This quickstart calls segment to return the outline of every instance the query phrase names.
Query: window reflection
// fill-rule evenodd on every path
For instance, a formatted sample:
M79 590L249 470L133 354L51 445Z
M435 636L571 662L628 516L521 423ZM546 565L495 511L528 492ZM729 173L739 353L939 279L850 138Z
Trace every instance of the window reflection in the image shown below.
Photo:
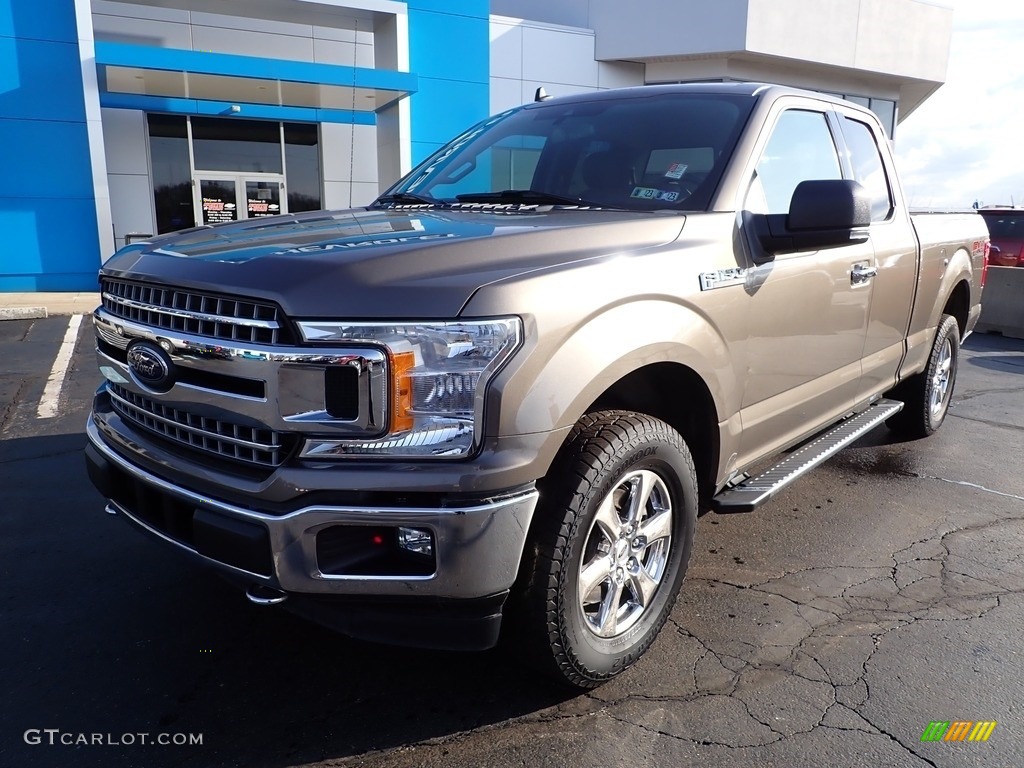
M193 149L195 168L199 170L214 170L244 172L282 173L280 122L192 117Z
M322 206L319 126L314 124L151 114L147 115L157 233L161 234L195 226L196 220L193 179L211 171L235 174L261 173L282 174L288 193L286 206L280 198L279 181L262 180L245 188L259 191L254 203L245 208L250 217L280 213L282 209L292 212L319 210ZM206 204L206 195L199 193L203 221L208 224L213 213ZM211 205L220 202L241 207L241 201L212 199ZM189 120L191 120L192 159L189 152ZM220 211L214 218L225 215Z
M793 193L800 182L807 180L842 179L837 151L823 113L789 109L780 116L756 169L756 175L748 194L746 209L757 213L784 214L788 212Z
M855 179L865 187L871 196L871 221L882 221L888 217L893 207L888 183L880 153L870 128L866 124L844 117L843 122L843 131L850 154L850 159Z
M164 233L195 226L186 120L184 116L149 114L148 118L150 141L150 149L157 228L157 233Z
M288 191L288 211L292 213L311 210L320 210L321 206L320 160L318 136L318 125L312 124L284 123L284 132L286 176L286 187Z

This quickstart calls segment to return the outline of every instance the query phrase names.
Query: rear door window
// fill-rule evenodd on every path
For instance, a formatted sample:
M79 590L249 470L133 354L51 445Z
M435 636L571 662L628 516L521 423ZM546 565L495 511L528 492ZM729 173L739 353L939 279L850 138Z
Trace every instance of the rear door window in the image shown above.
M855 179L865 187L871 196L871 220L874 222L887 220L893 211L893 201L889 183L878 145L870 127L865 123L843 116L842 121L842 130L849 152L849 158Z

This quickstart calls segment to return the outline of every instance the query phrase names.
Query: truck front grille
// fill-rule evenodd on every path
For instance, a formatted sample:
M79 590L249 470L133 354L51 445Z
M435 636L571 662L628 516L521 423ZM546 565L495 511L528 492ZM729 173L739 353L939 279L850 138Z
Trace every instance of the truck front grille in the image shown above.
M127 280L102 278L102 303L107 312L118 317L158 328L228 341L272 345L284 342L280 311L273 304L246 299L221 296Z
M173 408L141 395L132 392L118 385L108 382L107 387L113 409L126 421L161 436L200 451L252 465L272 468L282 465L290 449L285 435L268 429L251 427L195 414L183 409Z

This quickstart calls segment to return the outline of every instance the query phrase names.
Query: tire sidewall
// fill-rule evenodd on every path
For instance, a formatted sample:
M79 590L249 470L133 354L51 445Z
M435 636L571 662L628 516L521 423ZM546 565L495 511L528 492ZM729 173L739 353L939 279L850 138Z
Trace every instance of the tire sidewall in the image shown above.
M940 325L926 371L925 385L923 401L925 430L927 434L931 434L938 430L947 415L952 398L958 367L960 345L959 328L954 317L946 315ZM943 349L948 339L950 344L951 354L949 377L947 385L947 393L943 408L939 414L933 414L931 408L931 397L934 385L934 375L941 359Z
M652 642L666 620L685 573L691 552L697 507L697 491L688 454L685 449L659 435L633 441L601 468L602 477L583 498L567 543L569 549L558 587L558 621L562 644L573 660L577 673L592 679L602 679L616 675L638 659ZM578 581L583 551L600 503L627 474L638 470L650 470L659 475L668 490L673 509L672 538L664 573L651 603L640 620L621 635L611 638L600 638L589 629L579 606Z

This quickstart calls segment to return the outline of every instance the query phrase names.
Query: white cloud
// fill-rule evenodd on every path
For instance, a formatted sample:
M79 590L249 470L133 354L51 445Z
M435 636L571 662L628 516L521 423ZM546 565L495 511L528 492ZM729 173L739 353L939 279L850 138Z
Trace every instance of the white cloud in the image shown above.
M976 199L985 204L1024 204L1024 74L1020 65L1024 57L1024 3L1019 0L951 0L954 11L953 33L946 84L896 128L896 153L905 192L912 207L969 207Z

